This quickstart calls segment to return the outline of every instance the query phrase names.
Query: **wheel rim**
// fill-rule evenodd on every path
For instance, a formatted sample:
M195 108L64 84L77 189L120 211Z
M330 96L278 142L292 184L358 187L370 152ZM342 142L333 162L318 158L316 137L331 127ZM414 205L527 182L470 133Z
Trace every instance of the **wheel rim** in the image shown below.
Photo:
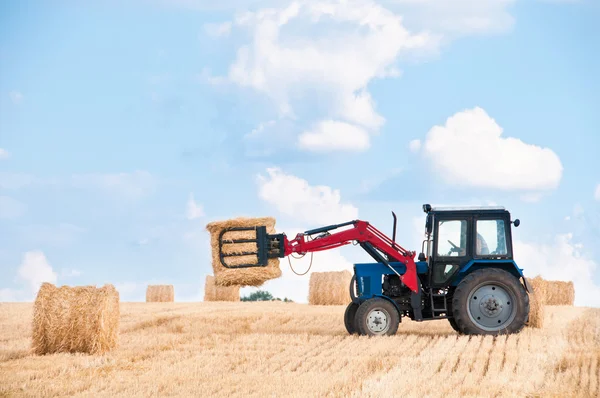
M368 313L366 321L366 324L369 331L375 334L383 334L387 332L390 326L391 315L383 308L375 308Z
M482 330L495 332L506 328L514 320L517 311L516 304L516 298L510 289L504 285L496 282L497 283L483 283L474 288L469 295L467 308L470 319Z

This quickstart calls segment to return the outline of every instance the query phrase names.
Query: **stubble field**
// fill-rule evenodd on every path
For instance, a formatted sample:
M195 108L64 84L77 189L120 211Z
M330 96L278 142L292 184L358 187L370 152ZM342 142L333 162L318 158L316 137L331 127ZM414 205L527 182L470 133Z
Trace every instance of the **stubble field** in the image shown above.
M0 396L49 396L140 397L156 396L249 397L283 396L290 397L380 397L384 396L407 397L600 397L600 310L565 306L547 307L544 329L526 328L521 334L495 338L458 336L444 320L418 323L404 320L396 336L375 338L348 336L343 325L344 306L319 306L274 302L207 303L121 303L121 330L118 350L102 356L59 354L40 356L30 355L32 303L0 304Z

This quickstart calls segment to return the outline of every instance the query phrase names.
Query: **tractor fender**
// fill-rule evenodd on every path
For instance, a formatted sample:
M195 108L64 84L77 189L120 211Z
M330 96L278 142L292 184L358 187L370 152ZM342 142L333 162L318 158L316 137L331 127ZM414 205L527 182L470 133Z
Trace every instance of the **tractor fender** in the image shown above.
M359 299L355 293L354 289L356 282L356 274L353 274L353 275L350 282L349 289L350 297L352 302L358 304L360 304Z
M525 289L528 293L532 292L527 282L523 273L523 269L519 268L514 260L492 260L474 259L470 261L459 270L453 279L451 283L452 286L456 286L469 274L477 269L486 268L497 268L502 269L510 273L519 279L523 280Z
M523 283L525 288L527 292L527 293L531 294L534 293L532 289L530 287L525 276L522 276Z

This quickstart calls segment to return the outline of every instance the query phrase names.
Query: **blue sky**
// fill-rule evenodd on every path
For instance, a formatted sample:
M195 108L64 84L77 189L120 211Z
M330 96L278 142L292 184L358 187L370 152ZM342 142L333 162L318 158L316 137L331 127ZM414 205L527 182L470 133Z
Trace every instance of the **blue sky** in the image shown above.
M224 2L140 0L125 3L5 1L0 8L0 301L31 300L42 280L71 285L114 283L125 300L143 301L147 283L174 283L178 301L202 300L204 276L212 273L206 222L240 216L275 216L278 230L293 235L301 230L359 217L390 233L392 209L399 215L399 243L418 252L424 221L421 204L497 204L505 206L523 222L515 232L516 259L527 275L576 281L576 304L600 306L600 251L596 243L600 237L600 111L599 3L594 1L438 0L357 1L350 4L317 0L304 3L241 0ZM312 271L347 269L352 263L370 259L356 247L315 254ZM275 294L306 302L309 276L294 276L283 258L284 277L264 285ZM303 272L307 258L292 264Z

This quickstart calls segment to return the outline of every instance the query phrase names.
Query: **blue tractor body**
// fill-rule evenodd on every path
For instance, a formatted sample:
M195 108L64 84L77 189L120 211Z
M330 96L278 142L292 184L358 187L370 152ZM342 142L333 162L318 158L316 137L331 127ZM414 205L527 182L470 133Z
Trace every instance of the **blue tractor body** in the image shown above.
M393 302L392 298L385 295L383 289L383 284L386 274L391 276L395 274L388 266L382 263L358 263L354 265L354 274L356 283L355 292L352 293L353 299L356 303L360 303L369 299L376 297L384 298ZM523 273L523 269L519 268L514 260L471 260L459 270L449 283L449 286L456 287L469 273L479 269L488 268L492 267L505 270L520 279L522 278L526 291L530 291ZM427 261L416 261L417 271L420 279L427 276L429 269ZM395 271L402 275L406 272L406 268L405 264L396 262L390 262L390 264Z

